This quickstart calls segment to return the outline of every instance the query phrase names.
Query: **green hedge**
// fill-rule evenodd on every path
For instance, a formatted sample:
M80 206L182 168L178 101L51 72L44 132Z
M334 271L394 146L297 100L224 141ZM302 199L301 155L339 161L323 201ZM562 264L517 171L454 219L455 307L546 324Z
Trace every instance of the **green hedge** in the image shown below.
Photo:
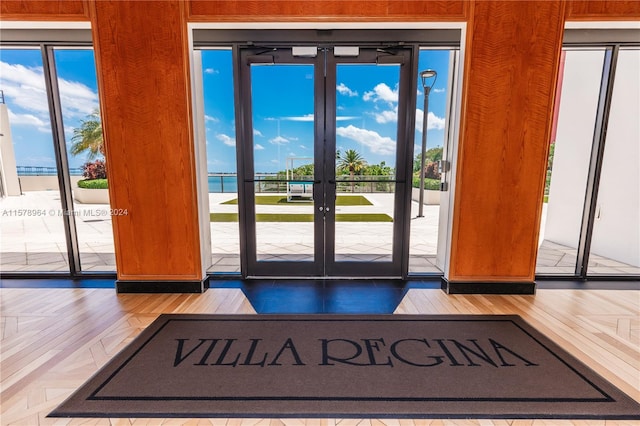
M440 180L438 179L426 178L424 180L424 188L427 190L440 190ZM420 178L414 176L413 181L413 187L415 188L419 188L420 184Z
M88 189L106 189L108 188L108 184L107 179L84 179L86 180L82 180L78 181L78 187Z

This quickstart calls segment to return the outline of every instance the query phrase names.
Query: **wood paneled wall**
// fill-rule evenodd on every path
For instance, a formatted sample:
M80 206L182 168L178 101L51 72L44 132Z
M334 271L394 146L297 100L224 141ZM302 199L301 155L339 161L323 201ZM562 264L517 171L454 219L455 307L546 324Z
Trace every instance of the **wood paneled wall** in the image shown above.
M449 281L533 281L547 156L563 30L564 3L560 1L477 1L474 6L467 38L461 136L459 150L453 222L453 237Z
M78 20L85 21L89 20L88 4L82 0L4 0L0 2L0 12L1 18L7 20L11 19L20 20L44 20L67 21L74 21Z
M512 1L324 0L316 1L264 0L118 1L96 0L24 1L4 0L0 5L2 19L39 20L86 20L91 16L95 45L113 208L127 208L130 215L114 218L118 273L121 280L193 280L202 278L198 225L186 29L186 21L464 21L468 22L460 150L454 213L450 281L532 281L534 277L540 214L564 19L637 19L640 15L640 1Z
M368 1L352 0L322 0L314 1L266 0L190 0L189 21L258 21L263 22L296 21L380 21L461 21L466 20L469 2L462 0L432 0L428 1L418 0L372 0Z
M128 215L114 217L118 278L122 280L199 280L203 278L200 254L200 240L198 222L194 150L193 145L187 38L184 3L178 0L162 1L100 1L92 3L92 22L109 177L111 202L114 209L128 209Z
M636 0L571 0L567 6L567 20L623 20L632 21L640 19L640 1Z

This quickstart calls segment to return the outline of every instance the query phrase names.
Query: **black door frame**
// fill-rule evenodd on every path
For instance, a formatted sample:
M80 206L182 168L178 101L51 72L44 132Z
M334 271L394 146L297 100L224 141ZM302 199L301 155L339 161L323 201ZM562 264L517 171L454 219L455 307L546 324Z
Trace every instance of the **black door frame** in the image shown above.
M417 89L417 71L414 70L417 58L418 45L387 45L383 44L362 46L358 57L338 57L333 54L334 43L318 43L316 57L294 57L290 49L298 43L280 43L262 46L237 46L234 50L237 69L236 90L238 148L239 212L240 225L244 232L241 252L244 276L372 276L403 277L403 259L407 259L409 240L405 238L410 211L411 166L408 162L413 158L413 138L416 115L409 113L411 105L415 105ZM251 84L251 66L258 64L288 64L292 63L314 64L314 166L316 174L314 184L314 262L258 261L256 251L255 196L255 187L253 163L253 136ZM396 165L392 259L388 262L340 262L335 260L335 202L336 186L335 163L336 141L336 78L337 68L341 63L356 64L382 64L399 65L399 105L396 141Z

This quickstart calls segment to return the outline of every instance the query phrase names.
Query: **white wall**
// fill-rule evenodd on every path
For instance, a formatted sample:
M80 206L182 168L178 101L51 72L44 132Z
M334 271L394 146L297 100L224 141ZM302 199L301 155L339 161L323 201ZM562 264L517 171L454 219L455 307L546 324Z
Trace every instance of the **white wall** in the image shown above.
M544 234L544 239L573 248L577 248L583 211L587 177L601 80L604 55L604 50L581 51L566 51L559 110L554 158Z
M640 266L640 50L621 50L617 66L597 204L597 213L590 253L635 266ZM555 150L544 239L573 248L577 247L584 205L585 187L593 138L595 118L604 56L602 51L567 51L566 56Z
M591 248L592 253L635 266L640 266L640 50L620 50L617 64L604 157L597 204L597 212Z
M10 125L8 115L8 109L6 104L0 104L0 173L2 177L2 185L5 190L5 195L14 196L20 195L20 188L17 173L15 155L14 151Z

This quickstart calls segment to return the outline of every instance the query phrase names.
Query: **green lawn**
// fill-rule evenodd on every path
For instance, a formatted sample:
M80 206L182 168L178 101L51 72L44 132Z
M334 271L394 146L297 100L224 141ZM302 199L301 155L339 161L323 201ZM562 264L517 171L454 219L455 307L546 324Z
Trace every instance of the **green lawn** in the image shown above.
M313 222L313 213L285 213L281 214L273 213L256 213L256 220L259 222ZM336 222L393 222L393 220L389 215L382 213L367 213L363 214L339 213L336 216ZM210 218L211 222L238 222L238 213L211 213Z
M288 205L309 205L314 202L311 200L298 200L290 202L287 201L287 197L282 195L256 195L256 205L277 205L281 204ZM348 206L371 205L373 204L365 197L361 195L338 195L336 201L336 206ZM238 202L237 198L221 203L224 204L237 204Z

